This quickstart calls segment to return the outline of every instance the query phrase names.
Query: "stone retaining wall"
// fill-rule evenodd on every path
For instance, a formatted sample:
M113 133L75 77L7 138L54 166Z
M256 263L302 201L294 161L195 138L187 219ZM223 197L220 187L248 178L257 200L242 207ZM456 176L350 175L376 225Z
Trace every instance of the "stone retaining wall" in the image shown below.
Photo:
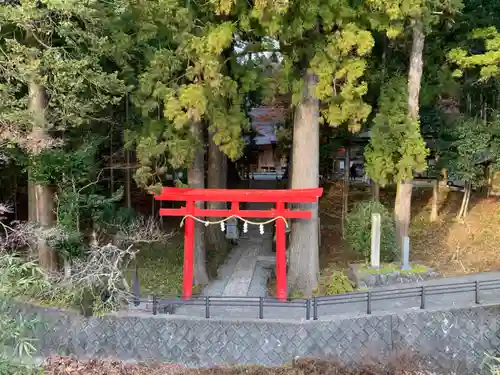
M27 317L34 317L45 323L37 331L39 355L57 354L145 361L151 360L177 363L191 367L200 367L230 364L250 364L279 365L289 362L296 356L332 357L346 361L360 361L363 356L384 360L400 352L414 351L425 361L427 368L435 370L449 370L464 374L477 373L487 352L497 354L500 347L500 306L484 306L452 309L444 311L416 310L395 314L361 316L353 318L340 318L330 321L311 321L297 322L254 320L240 321L199 319L178 316L126 315L110 315L100 318L85 318L73 312L50 309L29 305L13 304L10 309L11 314L22 314Z

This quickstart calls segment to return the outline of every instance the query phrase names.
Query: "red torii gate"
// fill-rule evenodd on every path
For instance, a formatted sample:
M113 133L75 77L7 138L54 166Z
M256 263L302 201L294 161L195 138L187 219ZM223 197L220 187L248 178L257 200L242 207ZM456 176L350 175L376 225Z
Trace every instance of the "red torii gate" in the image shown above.
M185 220L184 261L183 284L183 297L188 300L192 295L194 255L194 234L195 222L194 217L227 217L276 219L276 259L277 299L285 301L287 296L286 273L286 247L285 224L287 219L312 219L312 213L308 211L300 211L290 210L285 207L286 203L311 203L316 202L323 192L323 188L278 190L224 189L171 188L163 188L160 196L155 196L155 200L168 201L184 201L186 205L180 208L160 208L160 216L182 216ZM231 202L231 209L201 209L195 206L196 201L213 202ZM240 203L274 203L276 207L269 210L240 210Z

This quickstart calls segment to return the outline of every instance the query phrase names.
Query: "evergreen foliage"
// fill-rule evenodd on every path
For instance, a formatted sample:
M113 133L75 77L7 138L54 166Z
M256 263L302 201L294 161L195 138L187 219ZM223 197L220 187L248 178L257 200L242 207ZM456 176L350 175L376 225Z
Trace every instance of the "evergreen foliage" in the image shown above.
M101 61L108 56L109 39L102 31L103 16L113 10L98 1L55 1L35 1L23 1L0 7L0 21L2 28L0 63L0 120L3 125L1 137L38 153L49 145L28 143L27 138L35 123L56 135L70 128L87 124L98 119L104 119L102 109L117 103L126 88L115 72L108 71ZM28 87L32 81L43 87L47 95L43 124L28 107Z
M381 235L380 252L381 260L389 262L395 260L397 254L397 250L394 219L385 206L379 202L369 201L365 201L357 204L346 217L345 234L346 240L352 250L364 258L366 262L370 262L371 246L371 230L372 214L377 213L381 215Z
M373 121L370 143L365 151L365 165L367 172L372 179L383 186L388 184L407 180L413 178L413 171L422 172L426 167L426 158L428 154L428 150L421 135L419 122L409 118L407 108L407 86L405 80L401 77L393 77L383 88L380 96L379 109Z
M26 180L30 195L35 187L48 188L47 197L29 197L46 209L44 226L65 228L64 242L52 243L57 252L71 257L84 256L85 229L113 231L112 227L129 225L135 215L132 209L119 209L127 189L117 182L105 162L124 156L138 186L154 192L166 183L166 174L191 168L196 153L212 141L229 159L238 160L251 148L242 136L251 134L249 109L278 99L289 104L289 118L280 130L282 150L293 144L295 124L315 141L320 122L324 124L317 153L301 152L326 172L337 149L350 143L353 131L371 130L371 140L365 151L365 168L372 180L381 185L411 182L414 174L425 170L430 153L423 138L432 139L432 155L439 158L438 167L447 169L451 178L479 185L484 182L484 163L496 170L500 156L498 108L500 93L500 2L480 0L369 0L362 2L322 0L317 1L211 0L205 2L168 0L85 0L22 0L0 2L0 154L2 197L11 197ZM411 201L411 185L398 200L398 226L408 226ZM301 121L299 110L306 101L310 112ZM203 139L193 137L193 124L202 129ZM311 246L302 246L302 252L317 253ZM103 175L112 182L107 187L101 180ZM412 46L422 46L414 56ZM360 240L353 231L351 242Z

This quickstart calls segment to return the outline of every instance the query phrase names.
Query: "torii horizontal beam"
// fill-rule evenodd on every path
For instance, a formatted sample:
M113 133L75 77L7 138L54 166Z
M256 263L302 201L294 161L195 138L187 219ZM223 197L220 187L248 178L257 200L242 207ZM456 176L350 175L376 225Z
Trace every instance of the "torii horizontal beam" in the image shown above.
M272 202L297 203L311 203L316 202L323 192L323 188L301 189L277 190L232 189L210 189L188 188L163 188L161 194L155 197L156 200L175 201L184 201L188 200L214 202L237 202L260 203Z

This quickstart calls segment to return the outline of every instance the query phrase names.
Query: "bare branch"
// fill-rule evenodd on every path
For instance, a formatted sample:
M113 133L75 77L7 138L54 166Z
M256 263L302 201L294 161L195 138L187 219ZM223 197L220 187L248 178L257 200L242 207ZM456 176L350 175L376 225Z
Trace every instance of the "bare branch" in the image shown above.
M11 142L18 145L21 148L33 154L39 154L44 150L54 148L62 145L63 141L61 139L57 139L50 137L46 137L43 139L33 136L32 134L21 131L19 126L5 122L2 122L0 128L0 142Z
M145 217L141 216L131 224L125 227L120 228L116 236L117 243L126 245L130 244L151 243L166 243L175 235L175 231L167 232L162 231L158 224L158 221L153 217Z
M9 205L2 203L0 203L0 215L1 215L8 213L12 213L12 207ZM5 219L1 216L0 216L0 219Z
M122 270L127 269L129 262L137 255L137 250L134 250L132 245L125 249L121 249L114 245L109 244L102 246L103 245L92 246L86 258L74 260L70 276L60 274L55 277L54 284L59 288L68 290L69 289L81 292L90 293L93 302L99 301L98 306L99 310L105 310L116 309L117 305L124 301L128 301L132 295L128 284Z

